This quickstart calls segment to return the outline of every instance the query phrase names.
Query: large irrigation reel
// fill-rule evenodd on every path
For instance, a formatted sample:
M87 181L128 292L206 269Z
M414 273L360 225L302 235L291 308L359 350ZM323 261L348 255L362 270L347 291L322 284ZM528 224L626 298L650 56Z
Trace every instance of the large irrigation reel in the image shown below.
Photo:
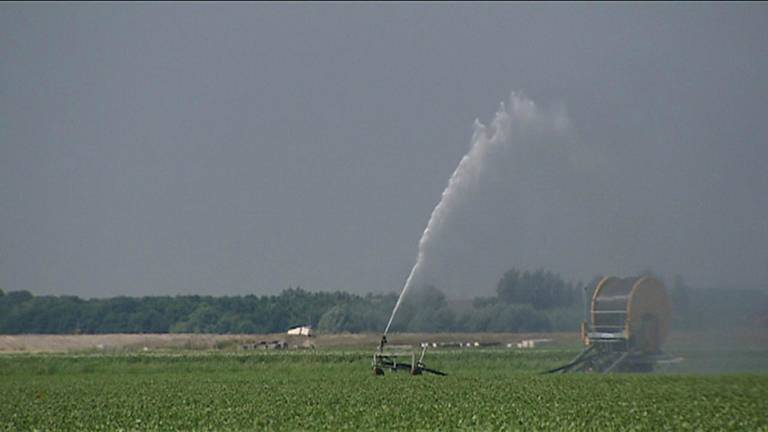
M661 351L661 346L668 335L671 312L666 290L662 283L650 276L627 278L605 277L596 285L587 314L581 328L581 338L586 347L575 359L563 366L547 371L549 373L559 373L580 371L587 372L651 372L657 363L675 361Z

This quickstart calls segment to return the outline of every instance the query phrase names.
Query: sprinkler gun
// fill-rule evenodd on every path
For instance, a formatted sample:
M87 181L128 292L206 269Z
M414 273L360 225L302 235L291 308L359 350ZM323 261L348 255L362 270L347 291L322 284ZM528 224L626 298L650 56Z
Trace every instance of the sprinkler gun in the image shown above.
M384 348L388 341L385 333L381 339L378 348L374 354L372 365L374 375L384 375L385 368L395 373L400 370L405 370L409 371L411 375L420 375L424 372L432 373L436 375L445 376L444 372L426 367L423 361L427 348L427 344L423 345L420 355L417 360L416 352L385 352ZM402 360L398 361L398 357L404 357L409 360Z

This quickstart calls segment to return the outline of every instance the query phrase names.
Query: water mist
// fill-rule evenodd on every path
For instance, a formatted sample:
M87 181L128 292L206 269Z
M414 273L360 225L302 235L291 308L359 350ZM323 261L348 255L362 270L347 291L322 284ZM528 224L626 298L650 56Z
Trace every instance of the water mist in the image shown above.
M384 336L386 336L406 294L412 285L416 284L424 267L430 247L435 238L436 234L449 216L461 203L461 198L476 191L478 183L481 179L486 165L498 154L515 145L515 137L523 137L542 129L555 130L567 127L567 118L563 115L541 113L532 101L512 92L508 106L502 103L490 125L486 126L476 120L474 126L474 130L469 151L464 155L451 175L438 203L433 210L419 242L417 259L407 278L384 331Z

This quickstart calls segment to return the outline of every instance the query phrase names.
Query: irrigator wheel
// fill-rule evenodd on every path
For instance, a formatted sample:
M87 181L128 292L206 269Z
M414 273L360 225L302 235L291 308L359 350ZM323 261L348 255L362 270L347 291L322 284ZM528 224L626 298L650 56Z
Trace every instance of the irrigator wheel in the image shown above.
M607 277L600 281L597 286L592 299L592 321L595 331L599 332L616 333L623 332L629 341L630 349L646 353L657 353L669 332L669 324L671 320L671 314L669 302L665 288L658 280L652 277L646 277L627 278Z

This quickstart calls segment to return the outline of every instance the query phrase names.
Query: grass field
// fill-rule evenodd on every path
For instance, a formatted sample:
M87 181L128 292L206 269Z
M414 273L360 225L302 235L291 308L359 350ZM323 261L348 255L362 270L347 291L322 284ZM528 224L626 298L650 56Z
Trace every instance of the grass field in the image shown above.
M539 371L568 361L575 352L569 349L518 351L510 350L436 351L428 356L428 365L446 370L450 376L391 374L377 378L370 373L370 350L329 350L278 352L209 352L174 351L114 355L94 354L7 354L0 357L0 430L454 430L768 430L768 374L537 375ZM741 365L765 365L765 352L744 352Z

